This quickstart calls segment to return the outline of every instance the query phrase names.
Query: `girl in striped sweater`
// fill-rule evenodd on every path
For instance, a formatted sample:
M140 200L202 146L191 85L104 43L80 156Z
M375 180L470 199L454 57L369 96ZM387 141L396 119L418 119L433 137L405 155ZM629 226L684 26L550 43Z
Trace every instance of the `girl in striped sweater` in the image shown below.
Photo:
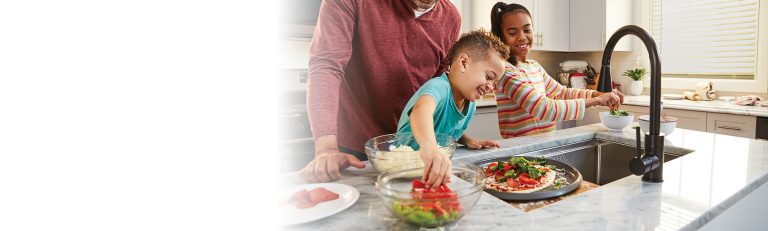
M550 77L539 63L533 60L527 59L533 40L533 33L532 16L526 8L518 4L507 4L499 2L493 6L491 14L491 25L493 34L501 38L510 48L510 55L505 67L505 72L498 82L495 91L501 136L507 138L536 134L555 130L555 121L580 120L584 117L585 108L598 105L609 106L614 110L623 100L623 94L616 90L611 93L604 93L592 90L566 88Z

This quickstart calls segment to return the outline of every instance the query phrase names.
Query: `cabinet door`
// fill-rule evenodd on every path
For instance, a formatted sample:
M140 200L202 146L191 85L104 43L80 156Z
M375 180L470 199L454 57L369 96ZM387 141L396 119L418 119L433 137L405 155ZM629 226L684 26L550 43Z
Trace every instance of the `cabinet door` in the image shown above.
M706 132L707 120L707 113L705 112L684 110L674 109L663 109L663 114L679 118L678 119L677 128L681 128L686 129ZM637 121L637 117L650 114L650 108L646 106L622 105L620 109L628 111L635 114L635 122Z
M667 115L679 118L676 127L686 129L699 131L706 132L707 122L707 113L705 112L684 110L672 109L664 109L663 112L666 116Z
M475 139L486 140L498 140L502 139L499 128L498 123L498 118L496 110L496 107L484 107L480 108L477 108L476 114L473 117L464 134L468 134Z
M569 19L569 12L570 0L540 0L536 2L536 14L533 16L536 17L534 26L536 35L538 33L538 41L535 42L537 50L552 51L569 51L570 30Z
M570 6L570 10L569 14L570 20L570 51L601 51L602 49L605 24L604 19L604 9L603 0L581 0L573 2Z
M491 31L490 13L494 5L498 2L503 2L508 4L513 3L519 4L524 6L530 11L532 15L536 16L534 9L534 0L506 0L502 1L496 0L471 0L471 15L470 26L471 30L475 30L482 27L487 31ZM536 23L534 20L534 26Z
M604 50L605 45L610 37L615 33L615 31L624 26L633 24L633 1L629 0L607 0L603 1L605 13L604 14L605 37L601 46L600 51ZM621 38L615 47L613 51L631 51L632 47L632 40L638 40L635 36L629 35L631 36L625 36ZM628 38L630 37L634 37L636 38Z
M632 11L634 3L630 0L580 0L572 2L570 9L570 51L604 51L604 47L611 35L619 28L623 26L633 24L633 15ZM622 38L613 50L616 51L631 51L631 43L632 39Z
M756 130L756 116L751 116L716 113L707 113L707 132L741 137L753 139L755 138Z

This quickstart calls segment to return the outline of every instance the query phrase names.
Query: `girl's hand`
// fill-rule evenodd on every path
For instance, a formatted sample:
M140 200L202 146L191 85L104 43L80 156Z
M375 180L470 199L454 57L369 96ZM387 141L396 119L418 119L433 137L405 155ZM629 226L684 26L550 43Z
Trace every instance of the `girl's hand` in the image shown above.
M620 90L614 89L613 89L612 93L616 94L619 97L620 101L619 99L620 104L623 104L624 102L624 94L619 91Z
M496 141L492 140L469 140L464 144L468 147L473 149L492 148L500 148L500 144Z
M607 93L599 95L599 96L595 98L599 100L598 105L603 106L609 106L614 102L620 102L620 99L618 95L613 92L610 93Z
M451 175L452 164L450 160L436 147L426 148L422 147L422 149L418 152L425 166L422 180L425 182L425 186L430 189L435 189L442 184L448 183Z

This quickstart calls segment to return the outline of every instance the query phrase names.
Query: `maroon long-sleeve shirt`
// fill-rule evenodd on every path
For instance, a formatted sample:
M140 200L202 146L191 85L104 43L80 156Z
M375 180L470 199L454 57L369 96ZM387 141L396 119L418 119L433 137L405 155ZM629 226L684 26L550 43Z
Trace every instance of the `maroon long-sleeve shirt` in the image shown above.
M309 73L308 110L313 136L336 135L340 146L362 152L365 141L376 136L396 132L399 117L406 103L419 87L431 78L442 74L445 68L443 62L451 45L458 39L461 19L457 9L447 0L439 0L431 11L416 18L412 6L414 0L323 0L310 52Z

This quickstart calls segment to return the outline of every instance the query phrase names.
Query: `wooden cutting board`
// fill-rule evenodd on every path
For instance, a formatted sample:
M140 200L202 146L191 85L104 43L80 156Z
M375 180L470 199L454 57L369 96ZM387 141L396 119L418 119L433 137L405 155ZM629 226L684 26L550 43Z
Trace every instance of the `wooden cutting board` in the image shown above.
M586 181L582 181L582 182L579 188L568 194L561 196L542 200L530 201L506 201L511 205L525 212L529 212L529 211L549 205L565 199L593 189L599 187L599 185Z

